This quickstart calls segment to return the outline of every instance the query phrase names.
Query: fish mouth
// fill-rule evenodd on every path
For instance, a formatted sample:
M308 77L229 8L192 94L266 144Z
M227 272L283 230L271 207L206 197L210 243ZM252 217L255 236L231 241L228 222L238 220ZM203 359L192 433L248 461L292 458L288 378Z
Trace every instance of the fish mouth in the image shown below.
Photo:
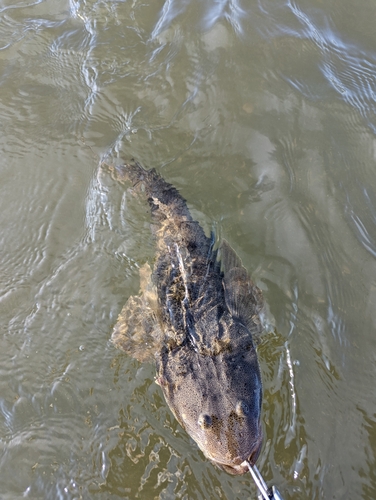
M261 450L262 440L262 435L257 442L254 448L251 453L247 458L241 457L237 457L233 459L232 463L222 463L218 461L214 461L215 465L232 475L240 475L249 472L249 468L248 465L253 466L257 460L260 454Z

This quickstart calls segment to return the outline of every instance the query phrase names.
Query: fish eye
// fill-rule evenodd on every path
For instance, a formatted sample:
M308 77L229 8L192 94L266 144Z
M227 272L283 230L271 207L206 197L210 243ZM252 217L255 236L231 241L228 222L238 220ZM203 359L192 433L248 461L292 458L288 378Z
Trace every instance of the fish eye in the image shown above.
M242 416L248 415L250 411L249 406L243 401L241 400L237 402L236 407L236 411L237 415Z
M212 419L209 415L205 414L200 414L199 418L198 419L198 425L199 425L201 429L207 429L211 427L212 425Z

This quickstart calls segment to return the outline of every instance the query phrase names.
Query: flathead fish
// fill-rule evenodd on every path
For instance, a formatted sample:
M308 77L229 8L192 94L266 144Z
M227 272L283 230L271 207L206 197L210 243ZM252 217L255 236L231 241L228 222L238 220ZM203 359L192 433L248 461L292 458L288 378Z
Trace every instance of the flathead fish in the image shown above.
M185 201L176 188L164 180L154 169L148 171L135 161L112 169L113 175L120 183L131 183L135 191L145 196L151 211L151 227L155 242L156 254L153 270L147 265L140 269L141 290L139 295L130 297L121 312L111 338L115 345L142 361L154 357L156 362L156 381L160 386L168 405L181 425L195 441L208 459L231 474L241 474L249 471L246 459L253 466L259 454L262 442L262 428L260 420L262 399L262 385L254 338L261 332L260 313L263 307L261 292L253 283L239 258L227 242L223 241L217 250L214 246L214 236L208 237L197 221L193 220Z

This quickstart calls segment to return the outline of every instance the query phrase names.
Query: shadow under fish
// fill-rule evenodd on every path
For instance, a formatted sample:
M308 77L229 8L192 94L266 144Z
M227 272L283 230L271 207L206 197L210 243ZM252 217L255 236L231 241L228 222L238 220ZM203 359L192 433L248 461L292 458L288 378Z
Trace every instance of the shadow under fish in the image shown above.
M186 203L175 187L165 181L154 169L146 170L136 162L111 168L113 176L121 183L131 183L136 191L144 194L151 208L152 227L156 248L156 256L153 272L147 264L140 269L140 294L129 298L119 316L112 335L114 345L141 361L156 359L156 382L160 385L168 405L181 425L195 441L208 459L231 474L241 474L249 471L246 459L253 466L260 452L262 441L261 413L262 385L254 338L262 330L259 315L263 308L261 292L252 282L239 258L227 242L223 241L218 250L214 250L214 238L208 238L197 221L193 220Z

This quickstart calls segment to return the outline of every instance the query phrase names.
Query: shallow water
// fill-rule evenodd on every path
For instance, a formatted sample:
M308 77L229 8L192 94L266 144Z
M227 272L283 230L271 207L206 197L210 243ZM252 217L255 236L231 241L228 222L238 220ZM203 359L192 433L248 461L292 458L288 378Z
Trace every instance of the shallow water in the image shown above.
M375 3L350 0L251 1L223 0L109 1L6 1L0 2L0 228L0 498L67 499L256 499L256 490L250 476L232 477L212 466L172 417L153 378L155 369L115 350L109 340L114 322L127 297L138 290L138 269L153 256L146 205L109 179L100 169L101 162L116 163L133 157L158 170L184 194L196 218L229 241L264 292L276 329L263 335L258 349L264 384L263 418L265 441L258 465L268 483L276 485L285 499L376 498L375 304L376 300L376 60Z

